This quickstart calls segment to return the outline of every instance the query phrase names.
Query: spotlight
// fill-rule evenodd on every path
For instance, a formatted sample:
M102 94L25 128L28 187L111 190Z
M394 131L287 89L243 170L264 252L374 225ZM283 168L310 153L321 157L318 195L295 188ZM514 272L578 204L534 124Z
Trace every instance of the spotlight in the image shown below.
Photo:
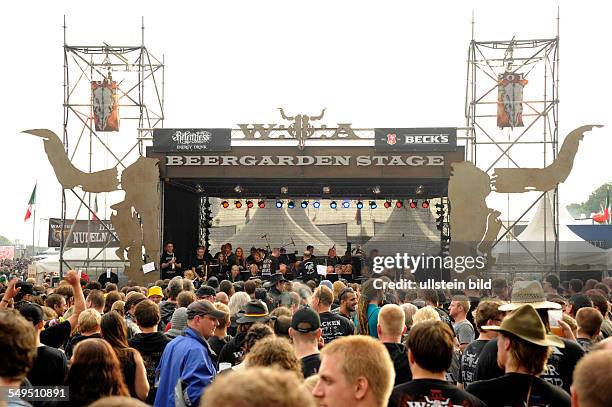
M392 204L390 200L386 200L384 203L384 207L388 209L389 208L393 205Z
M221 205L222 207L227 209L229 206L229 202L225 200L223 201L222 201Z
M377 195L381 193L381 189L380 186L377 185L372 188L372 190L373 194Z
M324 186L322 189L323 193L325 194L329 194L331 191L331 187L329 186Z
M241 185L236 185L234 188L234 192L238 193L239 194L243 192L243 189Z
M242 206L242 202L238 200L236 201L235 202L235 207L237 208L241 208Z
M283 202L281 200L277 200L276 203L276 208L282 208L283 206Z
M429 207L429 202L428 200L424 200L421 205L423 209L428 209Z
M417 207L418 201L419 200L410 200L410 208L415 209Z
M425 191L425 189L423 185L418 185L415 191L416 195L422 195Z
M258 203L258 207L262 209L265 208L265 202L264 200L260 200Z
M319 201L315 201L314 203L313 201L313 207L317 209L320 207L320 203Z
M399 200L398 200L395 205L397 209L398 208L402 208L403 206L403 202Z
M364 205L363 204L361 201L358 201L356 205L357 209L362 209Z
M288 209L292 209L296 206L295 205L294 201L289 201L287 204Z
M375 201L370 201L369 203L369 207L372 209L376 209L377 207L377 205Z
M345 208L349 208L350 206L350 202L346 200L344 200L342 204L342 207Z
M307 208L308 204L308 201L304 200L306 201L302 201L300 206L302 207L300 208L305 208L303 209Z
M281 195L282 194L287 194L288 192L288 187L284 186L280 188Z
M337 208L337 203L336 201L332 201L330 204L330 208L335 209Z
M247 208L253 208L254 204L253 201L249 200L246 202Z

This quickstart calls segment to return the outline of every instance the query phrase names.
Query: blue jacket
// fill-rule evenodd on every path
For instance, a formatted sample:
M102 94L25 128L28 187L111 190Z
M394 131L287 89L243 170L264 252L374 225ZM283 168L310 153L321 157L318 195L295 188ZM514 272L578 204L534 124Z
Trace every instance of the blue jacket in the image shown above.
M158 407L175 406L175 388L180 379L183 383L183 392L187 405L198 406L204 389L213 379L216 374L215 364L212 360L210 348L204 338L188 326L183 336L177 337L168 343L162 355L157 369L158 385L154 406Z

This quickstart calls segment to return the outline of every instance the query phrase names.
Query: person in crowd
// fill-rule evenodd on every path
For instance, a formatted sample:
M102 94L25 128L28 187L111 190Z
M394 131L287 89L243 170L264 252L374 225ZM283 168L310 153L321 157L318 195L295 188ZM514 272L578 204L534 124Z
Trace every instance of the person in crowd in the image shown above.
M65 297L55 293L51 293L53 294L48 295L45 301L45 305L50 308L54 310L59 317L63 316L67 309L67 302Z
M223 280L219 283L218 292L222 292L226 294L228 299L231 298L236 291L231 281L227 280Z
M340 315L331 312L331 305L333 301L333 292L326 286L322 285L317 288L313 294L311 302L314 310L319 313L321 324L322 336L325 344L328 344L332 341L342 336L353 335L355 330L352 321Z
M569 282L568 288L568 292L569 296L572 296L581 293L583 289L583 284L582 280L578 279L571 279Z
M171 242L167 242L164 246L164 250L161 255L160 261L161 277L163 279L170 279L176 276L182 276L182 262L178 260L174 252L174 244Z
M198 300L206 300L212 302L214 302L216 295L217 292L214 288L207 285L202 285L196 292L196 296Z
M395 387L389 401L389 407L397 407L409 405L430 405L435 402L439 405L458 405L468 407L485 407L484 403L477 398L458 388L445 380L445 373L450 367L453 356L454 339L452 330L444 322L431 320L416 324L411 330L407 340L408 358L413 380Z
M421 322L432 320L436 320L440 321L442 320L439 314L433 306L427 305L422 308L418 309L415 313L413 317L413 326Z
M247 266L246 263L246 259L242 247L237 247L234 254L230 257L228 259L228 263L230 266L236 265L238 266L240 270L245 270Z
M339 306L331 312L339 315L344 317L352 321L354 317L356 311L357 303L357 298L356 294L353 289L349 287L346 287L340 291L338 295L338 302Z
M124 307L125 313L125 317L126 325L128 329L128 338L132 338L136 334L140 333L140 329L137 324L134 314L135 313L135 309L138 304L146 299L145 295L139 292L133 291L126 294L126 302Z
M69 403L60 403L57 405L78 406L85 406L105 396L129 396L129 390L123 379L119 360L109 343L97 337L80 342L75 348L68 373L65 382L69 389Z
M559 387L552 385L538 376L543 372L552 347L563 348L565 345L559 337L547 334L546 327L535 308L529 303L521 306L503 320L502 325L482 326L482 330L496 330L499 334L497 339L498 357L498 364L504 368L505 375L497 378L472 383L467 387L467 391L484 401L488 406L547 405L563 407L571 405L569 395Z
M612 406L612 392L608 390L612 379L612 352L609 350L596 350L587 355L579 361L574 371L573 384L571 390L571 395L572 407L587 407Z
M361 294L358 301L357 308L353 322L356 328L356 333L367 335L377 338L377 332L378 316L383 298L383 290L376 288L374 283L375 279L368 279L362 285L361 290Z
M569 300L569 304L565 311L565 313L575 319L578 311L582 308L587 307L593 307L593 304L591 300L587 295L580 293L571 296Z
M214 305L217 309L225 313L227 317L219 320L219 326L215 330L214 335L208 339L208 343L213 352L213 359L217 361L223 347L232 340L232 336L227 334L227 330L231 323L230 318L230 310L228 306L217 301Z
M128 397L120 396L107 396L109 397L104 397L89 405L89 407L148 407L149 405L142 402L136 399Z
M188 322L187 309L186 307L178 307L174 312L171 319L170 325L170 329L164 333L167 338L171 340L175 338L184 334Z
M89 292L86 299L86 304L88 309L95 309L100 315L104 314L105 304L105 298L103 292L99 290L94 289Z
M34 386L57 386L62 385L66 376L68 368L67 358L63 352L55 348L44 345L40 341L40 333L44 328L43 313L42 309L38 304L30 303L23 303L19 308L19 313L29 321L34 326L37 353L33 365L27 375L29 382Z
M198 299L195 293L190 291L182 291L177 297L177 306L178 308L183 307L187 308L186 307L190 304ZM209 301L214 300L214 297L210 297Z
M163 299L163 292L160 286L153 286L148 289L148 291L147 298L156 304L160 304Z
M510 299L508 283L505 278L496 278L492 280L491 285L492 296L491 297L493 300L502 301L502 302L507 301Z
M576 337L577 341L586 353L588 353L600 334L600 330L603 319L600 313L596 308L588 307L583 307L578 310L576 317L576 322L578 326Z
M563 343L562 347L553 346L551 355L546 362L545 368L540 377L553 385L561 387L569 393L572 381L572 373L577 362L584 355L584 351L575 341L563 338L559 338ZM538 281L517 281L513 287L511 302L501 305L498 309L504 312L511 312L526 304L530 304L536 309L548 332L550 332L548 316L548 310L561 309L560 305L554 302L547 301L542 287ZM486 343L480 354L474 377L475 381L491 379L502 376L505 372L498 366L498 339L496 338Z
M601 334L603 338L607 338L612 336L612 322L610 319L609 310L610 312L610 304L605 296L597 293L592 293L594 294L589 294L589 297L593 303L593 305L601 314L603 319L601 327Z
M250 350L245 360L245 367L249 369L256 367L274 367L283 370L293 372L298 378L303 379L302 366L290 342L287 338L283 338L272 335L257 341Z
M449 313L454 322L453 324L453 328L461 350L462 351L474 340L475 334L473 326L466 318L467 315L470 309L470 303L469 298L462 296L455 296L452 301L449 308Z
M322 337L321 324L319 314L311 308L305 307L296 311L293 315L291 321L291 326L289 329L289 336L292 340L294 350L301 363L304 379L317 374L321 362L319 349L318 345Z
M233 406L266 407L272 406L293 407L315 407L315 400L301 386L298 378L290 372L278 369L259 367L254 367L220 375L206 391L202 398L201 407Z
M117 291L112 291L106 294L105 295L104 300L105 300L104 304L103 314L110 312L111 309L113 304L117 301L123 300L123 294L122 294Z
M187 308L188 326L183 336L177 337L166 346L158 367L159 382L154 404L156 406L197 405L204 390L216 376L216 370L207 341L213 334L220 321L226 318L226 314L218 309L211 303L205 300L201 300L193 303Z
M558 295L558 290L560 283L560 281L558 277L554 274L548 274L544 279L543 283L543 287L544 291L547 295Z
M304 281L312 280L318 282L319 278L317 272L315 260L310 251L306 250L303 254L303 257L299 266L298 271L298 278Z
M161 316L159 328L162 332L170 320L176 308L178 308L177 302L177 298L179 294L183 291L183 285L181 277L178 276L171 279L168 285L167 292L168 297L167 300L160 303L160 314Z
M410 381L412 377L408 361L407 348L401 343L402 335L406 332L405 319L405 315L402 309L398 305L392 304L386 304L381 308L378 319L377 331L379 340L386 348L393 362L395 373L395 386Z
M246 367L245 361L250 351L255 345L259 341L267 337L275 337L274 332L270 325L259 323L255 323L248 330L242 345L242 356L239 364L233 367L233 369L241 369Z
M386 349L380 342L367 335L353 335L340 338L325 346L321 352L321 363L319 371L319 378L312 392L319 405L330 407L343 407L347 406L358 407L382 407L386 406L393 387L394 379L394 371L392 362Z
M418 309L414 304L408 303L404 303L400 306L404 312L405 316L405 325L407 329L406 333L407 331L408 333L413 324L413 317L418 310Z
M246 292L242 291L234 294L230 299L228 306L230 310L230 320L231 322L227 332L234 337L236 335L237 327L236 321L239 317L238 312L244 312L244 308L251 299L251 298Z
M101 316L99 312L95 309L91 308L82 312L79 317L77 329L79 333L71 338L65 348L66 356L70 359L74 350L74 347L81 341L92 338L101 338L100 330Z
M119 284L119 281L117 273L113 272L111 269L107 269L104 273L100 274L97 281L100 283L101 287L106 287L108 283L109 284Z
M271 300L275 309L279 305L280 301L280 297L286 290L285 288L288 281L282 273L279 272L272 275L270 280L271 288L268 294Z
M224 292L220 291L215 296L215 302L219 302L224 304L227 305L229 304L229 299L228 295Z
M141 301L136 307L134 315L141 332L137 334L128 341L128 345L138 351L142 358L146 371L146 375L149 386L149 391L146 398L146 402L150 404L154 402L156 392L155 383L155 372L158 366L163 352L170 339L162 333L157 330L160 318L160 313L158 305L152 301Z
M229 275L232 266L229 263L229 261L227 256L224 252L220 252L217 258L217 266L218 264L217 270L214 274L224 279Z
M440 306L439 293L435 290L431 289L423 290L422 296L425 301L426 305L433 307L435 311L439 314L441 320L452 328L452 323L450 317Z
M342 263L342 262L341 258L337 256L337 252L335 247L336 246L332 247L328 250L326 262L327 266L331 266L335 268L335 266Z
M460 388L464 388L474 380L475 371L481 351L487 342L497 337L497 332L492 330L482 330L480 326L500 325L505 314L498 309L501 303L496 301L486 300L479 303L477 307L473 312L474 321L479 334L478 338L465 347L462 353L460 364L460 370L458 383Z
M129 347L127 339L127 329L124 321L118 313L114 312L109 312L102 317L100 327L102 336L111 346L118 358L120 363L124 381L132 397L135 397L141 400L145 400L148 394L150 387L147 377L144 362L139 352L133 348Z

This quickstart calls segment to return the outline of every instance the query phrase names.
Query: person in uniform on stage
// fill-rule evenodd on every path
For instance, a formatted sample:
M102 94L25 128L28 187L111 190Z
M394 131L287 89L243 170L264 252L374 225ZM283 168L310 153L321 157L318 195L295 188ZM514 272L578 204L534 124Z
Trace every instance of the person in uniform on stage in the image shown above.
M206 274L206 269L207 267L213 259L204 246L198 246L196 250L195 257L191 261L191 269L199 278L204 278Z
M174 246L172 242L167 242L164 247L164 251L161 256L160 262L161 274L161 279L170 279L177 275L182 277L182 264L176 257L174 253Z

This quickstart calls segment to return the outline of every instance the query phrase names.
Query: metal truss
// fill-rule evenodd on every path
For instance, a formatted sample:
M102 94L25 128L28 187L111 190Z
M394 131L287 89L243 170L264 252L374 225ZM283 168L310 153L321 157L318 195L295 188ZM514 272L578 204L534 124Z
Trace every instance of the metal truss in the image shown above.
M163 127L164 115L164 58L159 59L148 50L144 42L144 18L141 25L141 45L125 46L110 45L104 42L100 45L68 45L66 38L67 31L66 20L64 16L64 37L63 52L64 56L63 101L63 144L70 161L82 170L91 172L96 170L91 163L100 161L105 153L113 160L107 167L116 167L121 171L134 162L133 156L144 156L146 144L152 139L152 130L157 127ZM105 133L97 132L94 125L91 81L100 81L108 77L110 72L118 85L117 90L120 122L136 123L136 134L126 135L119 132L106 140ZM92 193L71 189L62 191L62 229L67 219L77 219L84 207L87 213L88 227L94 211ZM73 233L74 223L67 235L61 234L60 253L60 274L64 266L71 267L64 259L65 244ZM87 258L83 259L85 268L99 257L108 244L91 256L88 241ZM124 140L128 137L132 139L127 150L119 152L120 148L110 140L119 139ZM67 216L68 208L73 203L78 206L73 216ZM107 231L116 236L105 224L101 223Z

